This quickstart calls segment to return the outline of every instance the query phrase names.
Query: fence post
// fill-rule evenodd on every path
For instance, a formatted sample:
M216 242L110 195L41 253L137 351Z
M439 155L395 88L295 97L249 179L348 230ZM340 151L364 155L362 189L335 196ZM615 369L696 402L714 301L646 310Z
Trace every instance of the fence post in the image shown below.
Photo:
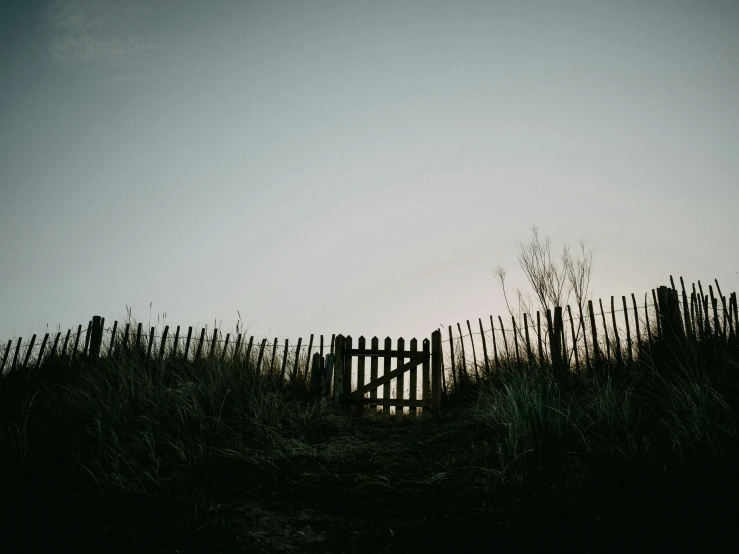
M441 375L442 347L441 334L439 330L432 332L432 362L431 395L431 408L434 413L439 412L441 405Z
M98 360L102 343L103 331L102 327L101 316L94 315L92 319L92 328L90 350L90 355L93 360Z
M344 369L344 349L345 339L343 334L338 334L335 339L334 381L334 399L340 402L343 391Z
M560 374L563 370L562 342L561 338L563 330L562 306L555 306L554 311L554 315L552 335L551 351L555 367L555 373Z

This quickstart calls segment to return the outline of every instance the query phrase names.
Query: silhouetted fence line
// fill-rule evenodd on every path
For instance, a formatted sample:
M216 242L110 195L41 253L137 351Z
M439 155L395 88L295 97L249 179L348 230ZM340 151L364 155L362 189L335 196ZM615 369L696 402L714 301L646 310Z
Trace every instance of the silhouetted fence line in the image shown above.
M483 318L478 318L479 331L474 331L470 320L466 320L467 333L463 333L461 324L456 322L457 336L452 325L448 325L448 338L442 341L450 345L444 358L449 371L444 374L455 386L461 378L472 379L473 375L468 373L468 366L474 367L474 380L478 379L480 370L490 373L491 369L506 364L520 364L524 361L551 368L556 371L589 370L608 364L634 363L652 341L652 328L656 331L655 335L675 344L690 344L703 340L736 341L739 333L736 292L727 297L722 295L717 280L715 296L711 284L708 289L709 294L703 294L702 284L698 281L699 294L694 288L689 296L681 276L682 295L674 287L674 281L670 275L671 287L664 286L651 290L652 303L648 301L650 293L645 294L643 303L638 303L635 294L621 297L620 308L616 308L616 297L610 296L610 311L604 309L602 299L597 300L600 310L595 310L592 299L584 306L555 307L542 313L537 310L535 323L528 313L523 313L523 324L513 316L507 326L499 315L496 324L492 315L488 316L491 324L483 326ZM476 354L482 346L483 360L479 364Z
M69 329L60 344L61 332L56 333L51 348L45 349L51 334L46 333L34 362L35 367L39 366L45 356L66 356L71 362L81 356L91 358L138 355L148 360L163 362L175 359L198 361L205 359L247 363L256 358L255 367L258 373L263 370L274 372L279 365L283 378L288 370L291 376L308 372L315 334L310 335L307 346L302 346L303 338L299 337L296 346L291 346L288 338L281 342L277 338L269 345L266 338L255 344L254 336L247 337L240 332L233 342L229 332L223 340L216 327L210 336L206 328L202 328L199 336L193 336L193 327L189 327L186 336L181 335L181 327L177 326L173 338L169 333L169 325L165 326L160 336L152 326L147 334L140 322L134 329L129 322L120 330L116 320L111 328L104 328L105 319L96 315L89 322L85 332L80 324L75 334ZM8 341L0 360L0 374L16 368L27 368L38 336L34 334L30 340L23 346L19 337L13 353L11 350L13 340ZM317 353L324 358L324 335L320 335ZM328 348L331 355L334 350L335 334L332 334ZM279 349L282 355L278 356Z
M502 316L479 318L476 326L466 319L466 334L458 321L455 338L452 325L448 325L448 339L439 339L450 346L441 358L444 390L448 379L456 387L460 378L469 378L468 365L476 379L505 364L537 363L557 371L592 369L603 364L633 362L642 354L643 347L651 343L653 336L689 343L708 340L736 342L739 329L736 292L724 296L716 280L716 294L711 284L706 295L699 280L689 295L680 276L681 294L670 275L671 286L651 290L640 304L632 292L630 303L624 295L618 308L615 297L611 296L610 311L605 311L601 298L596 312L592 299L585 305L559 307L536 313L535 321L531 314L523 313L523 322L510 315L510 323L504 323ZM228 332L224 340L216 327L209 335L206 325L197 336L189 326L185 335L177 325L173 338L167 325L160 336L152 326L146 333L139 322L134 330L129 322L121 329L115 320L111 328L104 328L105 319L95 315L84 330L80 324L74 334L70 328L64 336L58 331L54 337L46 332L32 361L32 355L37 344L36 333L24 346L19 336L14 348L11 339L1 351L0 374L19 367L26 368L32 362L37 368L45 356L65 356L73 362L79 356L93 358L129 355L133 353L152 361L218 359L251 364L257 372L280 370L281 377L308 374L312 361L315 335L311 334L306 347L301 336L294 346L287 338L280 342L276 336L269 344L266 337L260 341L239 332L234 341ZM324 360L324 335L320 335L316 353ZM336 334L331 336L329 353L334 354Z

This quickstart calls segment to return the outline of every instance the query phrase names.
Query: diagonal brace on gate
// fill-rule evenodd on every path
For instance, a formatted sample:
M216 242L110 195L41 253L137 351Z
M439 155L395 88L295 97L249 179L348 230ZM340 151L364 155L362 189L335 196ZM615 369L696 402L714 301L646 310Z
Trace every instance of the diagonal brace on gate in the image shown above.
M407 371L423 363L426 359L426 355L413 356L410 361L406 363L402 366L375 380L359 388L349 396L353 398L362 397L367 393L385 384L389 383L392 379L396 378Z

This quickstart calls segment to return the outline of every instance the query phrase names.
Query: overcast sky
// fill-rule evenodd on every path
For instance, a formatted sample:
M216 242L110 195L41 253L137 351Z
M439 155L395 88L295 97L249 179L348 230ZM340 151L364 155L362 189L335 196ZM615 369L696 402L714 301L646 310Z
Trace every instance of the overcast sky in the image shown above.
M527 285L517 262L516 242L529 240L533 223L559 248L584 240L594 251L593 298L643 293L682 274L688 282L718 279L725 293L739 288L739 5L734 0L658 1L284 1L74 0L42 2L5 0L0 6L0 340L85 325L93 314L124 321L128 305L143 324L165 314L167 324L234 330L239 317L253 335L296 339L313 333L427 338L436 327L507 313L493 272L503 265L513 288Z

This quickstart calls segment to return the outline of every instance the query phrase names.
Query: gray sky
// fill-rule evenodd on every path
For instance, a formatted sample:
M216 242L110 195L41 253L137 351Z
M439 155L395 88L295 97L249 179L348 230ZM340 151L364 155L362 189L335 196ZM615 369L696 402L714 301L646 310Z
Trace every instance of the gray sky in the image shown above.
M86 324L93 314L124 321L128 305L139 322L165 314L167 324L234 330L239 315L256 336L296 339L313 333L424 338L439 326L507 313L493 271L506 266L511 287L527 285L517 263L516 242L529 240L532 223L552 238L555 248L585 240L594 251L593 298L641 294L682 274L688 282L718 278L725 293L739 288L739 5L733 1L422 1L404 2L101 0L44 1L5 1L0 8L0 340Z

